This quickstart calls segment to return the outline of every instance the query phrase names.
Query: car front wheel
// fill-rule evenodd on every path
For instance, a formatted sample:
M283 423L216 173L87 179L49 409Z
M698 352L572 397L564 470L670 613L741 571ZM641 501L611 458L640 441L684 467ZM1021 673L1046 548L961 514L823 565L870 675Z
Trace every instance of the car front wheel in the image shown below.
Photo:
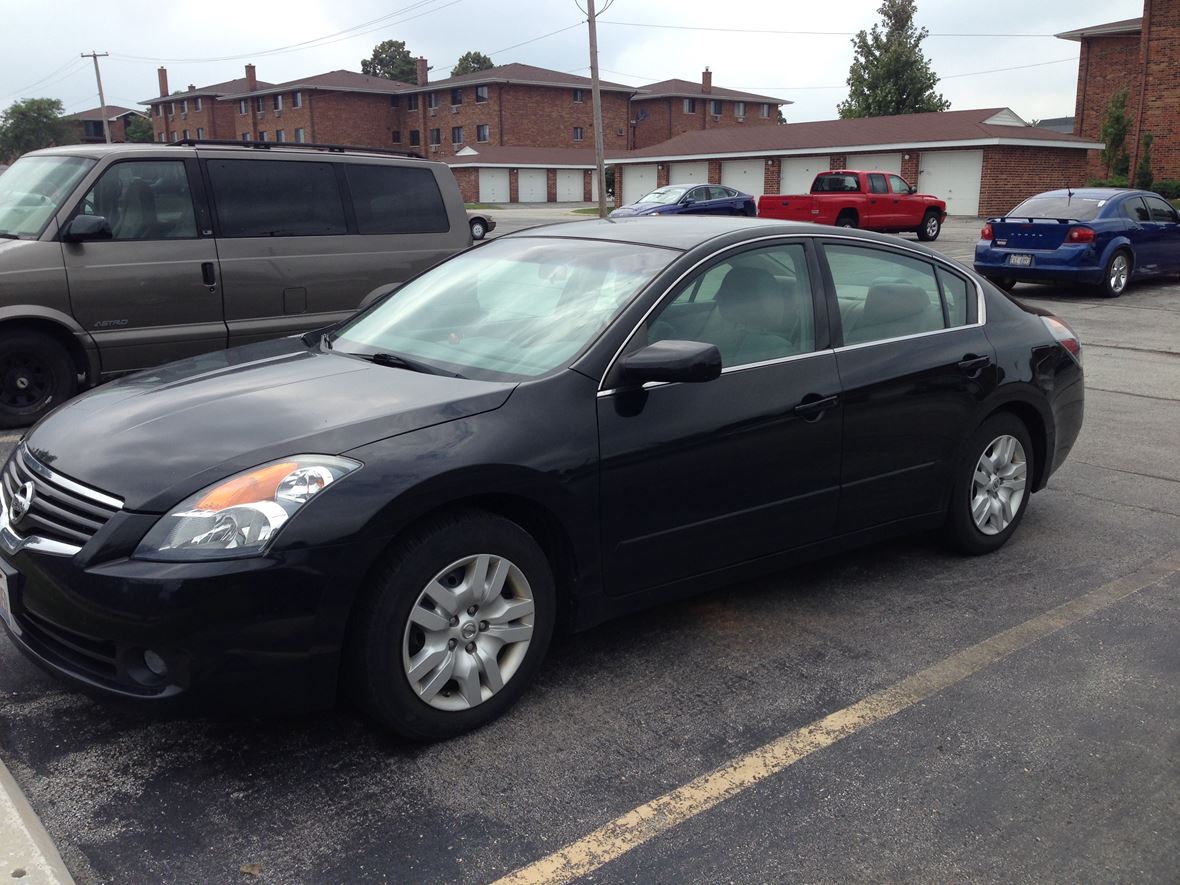
M14 428L32 424L49 411L68 399L77 391L78 375L72 359L64 346L54 339L42 333L17 329L0 333L0 428Z
M486 228L484 224L481 220L475 219L470 222L470 227L473 240L482 240L486 234Z
M950 542L962 552L974 555L988 553L1001 547L1015 531L1026 511L1033 474L1033 449L1027 427L1015 415L1001 413L991 417L976 430L968 441L954 473L949 515L946 528Z
M400 542L380 568L371 593L358 610L350 640L351 691L362 706L384 726L414 741L444 740L488 723L512 705L536 674L552 636L555 611L555 588L547 557L531 536L515 523L495 515L472 511L447 515L427 523Z

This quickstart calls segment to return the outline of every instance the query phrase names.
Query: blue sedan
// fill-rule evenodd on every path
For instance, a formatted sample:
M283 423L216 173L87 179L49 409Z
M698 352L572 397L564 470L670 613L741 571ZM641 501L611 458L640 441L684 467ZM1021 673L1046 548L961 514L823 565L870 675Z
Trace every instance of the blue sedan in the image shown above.
M681 214L706 215L741 215L753 217L758 214L753 196L723 185L705 184L681 184L667 186L648 193L634 203L622 206L612 211L609 216L613 218L641 216Z
M1137 190L1102 188L1052 190L1025 200L1005 217L992 219L983 227L975 252L974 270L1009 290L1017 282L1078 282L1098 286L1106 297L1119 297L1130 280L1180 272L1180 219L1176 210L1158 194Z

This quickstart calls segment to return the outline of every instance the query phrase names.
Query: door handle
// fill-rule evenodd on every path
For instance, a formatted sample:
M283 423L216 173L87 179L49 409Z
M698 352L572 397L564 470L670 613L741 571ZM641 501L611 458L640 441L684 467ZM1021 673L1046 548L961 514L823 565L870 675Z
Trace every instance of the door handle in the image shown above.
M203 262L201 266L203 282L212 289L216 284L215 272L213 262Z
M824 397L814 393L806 395L800 403L794 407L794 413L808 420L817 420L822 416L823 412L838 405L838 395L831 395Z
M992 364L991 358L987 356L976 356L968 353L957 365L959 369L965 373L971 378L976 378L986 368Z

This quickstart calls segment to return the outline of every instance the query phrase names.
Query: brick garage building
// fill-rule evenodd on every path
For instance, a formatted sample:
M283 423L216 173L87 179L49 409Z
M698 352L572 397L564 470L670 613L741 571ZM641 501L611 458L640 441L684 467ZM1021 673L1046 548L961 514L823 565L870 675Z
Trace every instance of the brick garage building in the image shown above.
M1145 0L1143 17L1083 28L1056 35L1081 44L1075 114L1075 134L1098 140L1110 98L1121 89L1127 89L1127 113L1132 123L1127 141L1132 173L1136 169L1143 134L1150 133L1155 138L1150 151L1155 179L1180 179L1180 0ZM1104 177L1106 173L1096 152L1091 156L1088 171L1090 177Z
M1022 199L1043 190L1084 183L1088 151L1101 148L1101 142L1028 125L1008 108L985 109L828 121L746 129L734 128L688 133L651 147L607 156L615 168L615 202L622 205L663 184L698 181L728 185L752 194L807 192L815 173L831 169L864 168L897 172L922 190L946 198L950 214L990 216L1006 212Z
M64 119L73 126L79 143L105 143L105 134L103 124L104 112L107 119L112 142L119 143L127 141L127 124L134 118L147 119L147 115L141 111L109 104L104 107L97 107L65 116Z
M496 203L584 202L597 199L597 189L593 182L595 162L593 149L479 146L465 148L447 160L459 185L465 202Z
M631 98L631 149L637 149L651 146L688 132L734 127L778 126L779 106L792 103L783 99L712 86L712 72L707 67L699 84L677 78L641 86Z

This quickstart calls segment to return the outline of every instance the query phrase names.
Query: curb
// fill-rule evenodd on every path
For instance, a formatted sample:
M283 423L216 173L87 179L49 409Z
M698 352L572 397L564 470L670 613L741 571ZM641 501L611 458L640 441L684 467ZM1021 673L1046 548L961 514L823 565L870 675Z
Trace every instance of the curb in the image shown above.
M5 765L0 760L0 879L24 885L74 885L74 881L48 834Z

